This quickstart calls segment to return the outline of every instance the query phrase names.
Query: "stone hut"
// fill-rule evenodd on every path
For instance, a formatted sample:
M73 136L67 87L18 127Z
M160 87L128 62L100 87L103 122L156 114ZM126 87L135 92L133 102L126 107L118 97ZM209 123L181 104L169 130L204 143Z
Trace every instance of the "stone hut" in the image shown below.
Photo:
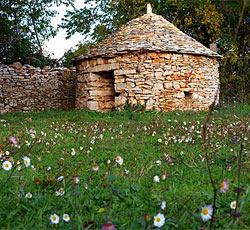
M127 103L133 106L139 103L146 106L146 110L168 111L175 110L206 110L213 102L218 91L219 85L218 60L222 57L182 32L172 24L160 16L150 12L133 20L121 27L118 31L101 42L91 49L85 54L80 56L75 59L75 64L78 71L76 95L76 109L87 109L99 111L108 111L114 109L122 109Z

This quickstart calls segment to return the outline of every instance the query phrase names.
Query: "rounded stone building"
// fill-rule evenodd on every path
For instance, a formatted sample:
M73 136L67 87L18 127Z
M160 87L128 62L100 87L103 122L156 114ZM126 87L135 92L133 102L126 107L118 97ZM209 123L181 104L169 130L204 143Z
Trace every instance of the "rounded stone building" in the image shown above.
M133 106L139 103L145 106L147 110L167 111L176 110L206 110L213 102L218 91L219 85L218 60L222 57L182 32L172 24L159 15L148 13L131 21L122 27L116 32L98 44L87 53L76 58L75 63L78 71L76 97L76 109L86 109L101 111L106 111L114 109L122 109L124 105L129 104Z

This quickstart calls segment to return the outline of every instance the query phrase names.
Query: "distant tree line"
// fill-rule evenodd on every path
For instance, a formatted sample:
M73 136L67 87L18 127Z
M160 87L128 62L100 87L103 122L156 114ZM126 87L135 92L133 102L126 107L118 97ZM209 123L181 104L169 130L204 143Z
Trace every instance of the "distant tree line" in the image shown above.
M71 59L80 54L85 52L94 44L102 40L108 35L114 32L127 22L146 13L146 9L147 3L151 3L153 8L153 12L162 16L183 31L208 47L210 43L216 43L218 47L218 52L225 57L221 62L220 72L222 97L235 98L235 100L249 103L250 99L250 0L83 0L83 8L79 9L73 8L74 10L67 12L60 27L66 29L68 38L78 32L83 35L83 42L79 44L77 50L70 50L66 52L63 61L64 65L68 66L72 65ZM73 4L73 1L67 0L1 0L0 7L0 57L3 62L9 63L15 60L26 62L30 58L39 59L41 64L51 61L44 53L41 47L42 42L50 37L55 36L56 32L51 26L51 19L56 13L50 10L53 3L58 4Z

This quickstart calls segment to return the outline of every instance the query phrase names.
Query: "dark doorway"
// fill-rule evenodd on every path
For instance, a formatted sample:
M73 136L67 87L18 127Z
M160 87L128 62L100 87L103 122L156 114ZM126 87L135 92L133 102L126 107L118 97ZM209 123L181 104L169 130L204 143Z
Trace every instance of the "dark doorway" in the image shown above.
M108 111L112 110L115 106L114 103L115 99L114 80L114 72L113 70L111 71L106 71L94 73L99 76L99 78L96 83L95 81L96 89L94 90L98 90L100 93L96 98L97 102L98 100L99 110Z

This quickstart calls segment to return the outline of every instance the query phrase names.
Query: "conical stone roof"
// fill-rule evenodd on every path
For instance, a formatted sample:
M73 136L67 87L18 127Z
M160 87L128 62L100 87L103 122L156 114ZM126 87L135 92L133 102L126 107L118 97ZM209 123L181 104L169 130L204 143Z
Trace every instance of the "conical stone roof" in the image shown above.
M85 54L78 57L75 60L87 59L100 56L105 57L111 57L130 52L135 51L146 50L156 52L171 52L185 54L193 54L214 57L219 58L223 57L215 52L214 52L181 31L171 23L166 20L161 16L154 14L146 14L142 16L132 20L120 28L118 31L111 35L91 49Z

